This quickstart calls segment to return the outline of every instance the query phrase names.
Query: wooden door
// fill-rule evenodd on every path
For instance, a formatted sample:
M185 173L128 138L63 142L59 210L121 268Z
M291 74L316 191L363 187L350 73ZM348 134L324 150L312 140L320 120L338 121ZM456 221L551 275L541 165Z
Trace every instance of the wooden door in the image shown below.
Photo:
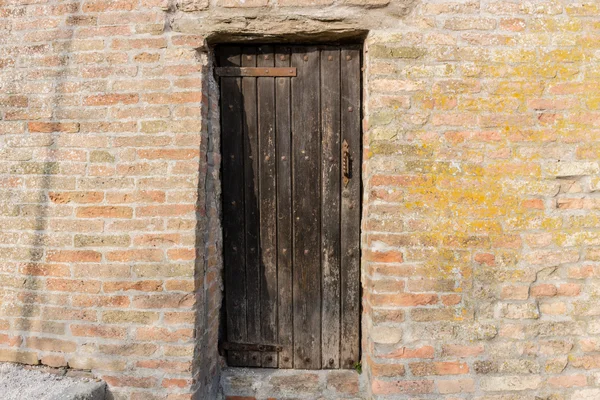
M262 46L223 46L217 50L218 74L220 78L222 146L222 183L225 283L226 337L223 344L229 365L238 366L311 369L350 368L359 360L360 308L359 230L361 206L361 49L356 46Z

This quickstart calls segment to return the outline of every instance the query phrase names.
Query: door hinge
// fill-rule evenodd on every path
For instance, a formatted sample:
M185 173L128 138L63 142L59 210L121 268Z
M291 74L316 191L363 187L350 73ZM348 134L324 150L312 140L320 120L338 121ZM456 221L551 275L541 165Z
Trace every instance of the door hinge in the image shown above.
M226 77L295 77L297 73L296 67L216 67L215 72L217 76Z
M268 352L279 352L283 351L283 346L275 344L264 344L242 343L226 342L222 342L220 346L222 350L239 351L245 351Z

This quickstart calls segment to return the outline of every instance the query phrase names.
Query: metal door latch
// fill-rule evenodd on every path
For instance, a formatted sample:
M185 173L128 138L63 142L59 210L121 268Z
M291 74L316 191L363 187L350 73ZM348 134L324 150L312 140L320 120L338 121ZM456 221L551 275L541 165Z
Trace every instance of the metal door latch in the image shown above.
M350 178L351 178L351 160L350 155L349 146L346 140L344 140L342 146L342 162L343 180L344 186L347 186Z

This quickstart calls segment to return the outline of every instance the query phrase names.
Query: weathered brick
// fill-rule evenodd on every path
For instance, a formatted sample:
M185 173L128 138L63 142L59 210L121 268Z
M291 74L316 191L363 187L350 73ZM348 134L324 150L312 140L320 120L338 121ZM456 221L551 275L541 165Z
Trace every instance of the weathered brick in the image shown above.
M51 201L58 204L75 203L80 203L84 204L89 203L98 203L102 201L104 197L104 192L89 191L91 192L50 192L49 197Z
M104 95L97 95L86 97L84 100L84 105L93 106L101 106L117 104L130 104L138 102L139 98L138 94L108 94Z
M412 349L404 347L400 347L389 354L386 358L405 358L409 359L414 358L425 358L429 359L434 357L434 348L430 346L423 346L423 347Z
M101 286L101 282L92 280L77 280L69 279L49 278L46 282L46 288L51 291L79 292L84 293L99 293Z
M108 355L121 356L142 356L147 357L152 355L156 353L158 346L154 344L148 343L131 343L129 344L102 344L98 347L100 352ZM175 354L175 356L182 356L185 354ZM174 354L167 354L168 356L172 356Z
M310 392L315 390L318 386L319 382L319 378L317 374L309 373L298 373L290 376L274 376L270 381L273 386L279 390L283 391Z
M29 132L35 132L44 133L57 132L74 133L79 132L80 127L80 123L62 122L64 123L56 122L29 122L28 125Z
M148 324L153 322L157 320L159 316L156 312L136 311L118 311L106 311L102 313L102 322L112 324L112 323L121 324L126 323L137 324Z
M551 387L561 387L566 388L587 386L587 377L584 375L569 375L565 376L558 376L550 377L547 382Z
M39 364L39 360L36 352L26 351L22 350L4 349L0 349L0 361L21 363L35 365Z
M541 377L536 375L532 375L530 376L514 376L492 377L483 377L480 381L480 386L483 391L513 391L534 390L538 388L542 381Z
M163 342L176 342L189 340L193 338L194 333L192 329L179 329L171 331L171 330L164 328L137 328L135 335L136 340L140 341Z
M76 350L76 343L71 341L66 341L58 339L49 338L33 337L28 337L25 342L27 347L38 350L55 352L72 353Z
M131 207L117 206L91 206L87 207L79 207L76 211L76 216L80 218L132 218L133 214L133 210Z
M98 356L93 358L76 355L69 358L68 363L69 368L86 370L99 369L106 371L125 371L125 362L123 361L99 358Z
M405 307L409 306L430 305L438 303L438 296L435 294L414 294L402 293L400 294L372 294L371 297L373 305L403 306Z
M113 247L126 247L130 244L131 240L128 235L78 235L80 234L74 236L74 243L75 247L100 247L104 246Z
M101 253L91 250L57 250L48 252L46 259L49 262L99 262L102 257Z
M483 345L467 346L469 345L453 345L447 344L449 345L443 345L443 349L442 352L444 356L459 357L473 357L477 356L482 353L483 353L484 349Z
M414 376L443 375L456 375L467 374L469 371L468 365L466 363L458 362L436 362L432 363L426 362L420 362L418 363L413 363L409 364L410 370Z
M125 375L113 376L104 375L102 378L105 381L110 385L116 387L130 387L145 388L149 388L153 387L157 385L157 378L150 376L146 377L130 376Z
M106 254L107 260L115 262L158 262L164 260L164 255L162 250L154 249L139 249L137 250L131 250L111 251Z
M433 392L434 388L434 381L428 380L404 380L390 381L374 380L372 384L372 390L374 394L379 395L408 394L425 394Z
M101 326L91 325L79 325L72 324L70 327L71 332L74 336L91 337L113 338L114 339L120 338L124 338L127 332L126 328L116 327Z
M114 281L104 282L103 287L103 292L128 291L140 291L147 292L162 291L163 281L157 280L148 280L146 281Z

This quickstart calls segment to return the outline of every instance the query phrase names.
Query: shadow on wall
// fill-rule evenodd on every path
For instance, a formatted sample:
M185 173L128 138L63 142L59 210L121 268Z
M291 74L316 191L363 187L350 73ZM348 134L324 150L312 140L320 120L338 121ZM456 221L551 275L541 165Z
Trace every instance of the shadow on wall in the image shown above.
M196 212L197 219L196 228L195 288L196 304L196 339L192 373L194 380L193 394L195 399L211 399L217 396L220 359L218 352L218 345L220 321L220 305L222 297L222 287L221 272L222 268L221 227L220 223L221 205L219 172L221 163L220 146L219 111L218 84L213 75L213 67L212 52L205 53L198 50L202 65L201 133Z
M262 255L259 245L259 216L257 168L258 158L258 136L254 145L250 146L247 138L241 135L239 145L244 147L247 153L244 157L253 159L254 163L241 164L239 173L221 177L221 122L225 130L232 125L220 119L220 87L214 72L214 48L207 54L202 54L203 63L202 72L202 121L197 206L196 249L196 340L193 375L195 383L194 394L197 399L218 398L220 367L225 361L221 357L218 350L219 341L227 336L227 329L234 329L226 323L225 302L234 302L246 313L247 304L242 304L230 297L223 299L223 257L227 258L227 254L231 254L231 249L223 248L223 234L235 234L242 242L243 249L241 253L244 258L239 264L241 268L235 275L236 285L244 288L247 277L246 263L251 262L257 266L255 275L251 284L258 288L264 280L264 261L258 258ZM227 207L227 199L221 199L221 178L225 190L231 191L237 187L243 209L242 219L234 230L221 230L222 207ZM229 94L239 102L237 109L241 110L244 103L240 77L236 88L228 87L236 92ZM249 245L256 248L254 260L249 259L244 256ZM243 117L235 131L248 132L246 121ZM252 219L255 232L247 234L246 219ZM254 336L260 337L260 324L254 324ZM235 325L244 328L243 336L246 337L246 319ZM224 148L231 149L230 142L223 143ZM246 237L251 237L254 244L245 242ZM260 322L259 316L252 321Z
M71 134L79 131L79 122L55 122L64 118L61 112L68 101L67 78L69 74L70 59L69 55L72 49L73 33L71 28L68 36L58 43L57 70L46 69L41 71L47 74L53 74L53 90L40 111L49 122L27 122L27 132L12 144L16 146L32 146L32 151L27 159L22 158L19 163L13 164L10 171L11 175L24 176L21 190L14 193L15 197L20 199L19 219L24 223L17 228L30 233L24 243L27 250L26 262L19 265L20 270L15 272L22 278L21 289L16 300L21 306L15 306L15 310L20 308L21 312L15 320L12 329L20 335L26 335L24 347L31 348L30 337L34 339L37 332L51 331L57 334L59 329L47 320L41 305L56 305L64 302L61 295L48 294L44 291L46 287L43 278L50 274L46 264L52 261L52 252L49 248L64 246L63 237L49 230L49 217L62 214L60 208L51 208L49 203L53 188L60 189L64 183L59 176L63 174L63 167L59 162L65 159L59 146L62 131L67 131ZM14 79L14 94L22 93L20 84L24 84L24 80ZM29 188L36 190L30 195Z
M196 240L196 296L197 304L196 329L196 349L194 358L195 398L202 399L217 398L219 387L219 368L225 362L218 353L218 341L227 338L228 332L242 341L259 341L262 335L261 328L260 303L249 305L244 296L240 298L226 297L223 302L223 280L227 280L227 287L235 287L242 291L251 286L264 301L268 301L268 292L259 289L266 286L264 251L260 246L259 174L258 126L249 127L247 119L251 116L243 114L244 96L242 92L242 78L235 78L235 84L224 85L220 88L214 73L213 48L203 63L202 135L200 153L201 157L199 169ZM220 115L220 90L230 90L226 95L236 103L235 109L241 112L235 119L228 115ZM236 142L231 138L221 144L221 127L232 132L254 132L253 139L241 134ZM240 270L224 276L223 259L235 257L234 252L240 260L232 265L240 265ZM253 314L244 319L235 320L226 318L225 308L237 310L236 315ZM225 173L221 178L221 145L223 146L224 162L229 162L228 171L239 171L235 173ZM226 228L221 227L222 210L227 215L238 215L236 221L222 221ZM230 154L235 148L242 149L242 156L232 161ZM242 211L237 213L231 209L233 196ZM232 242L242 246L241 252L236 252L231 249ZM221 188L229 192L221 198ZM248 272L247 265L257 266ZM224 245L223 240L231 246Z

